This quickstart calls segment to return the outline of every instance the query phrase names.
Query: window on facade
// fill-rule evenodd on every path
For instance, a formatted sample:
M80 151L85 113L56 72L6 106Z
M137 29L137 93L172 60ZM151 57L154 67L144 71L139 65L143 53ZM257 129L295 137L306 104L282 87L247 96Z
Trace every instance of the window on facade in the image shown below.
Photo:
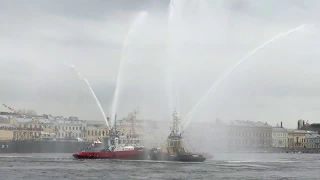
M76 127L76 130L78 130L78 127Z
M75 127L73 127L73 130L75 130Z
M69 127L69 130L71 130L71 127Z
M88 129L87 134L90 135L90 131Z

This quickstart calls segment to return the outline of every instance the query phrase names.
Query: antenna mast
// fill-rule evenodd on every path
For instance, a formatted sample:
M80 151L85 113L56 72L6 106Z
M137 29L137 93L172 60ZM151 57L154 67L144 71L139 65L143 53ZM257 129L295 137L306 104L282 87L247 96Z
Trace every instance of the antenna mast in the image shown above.
M180 131L180 126L179 128L180 124L180 120L182 120L177 116L177 112L176 109L173 113L173 117L172 132L177 135L178 135Z

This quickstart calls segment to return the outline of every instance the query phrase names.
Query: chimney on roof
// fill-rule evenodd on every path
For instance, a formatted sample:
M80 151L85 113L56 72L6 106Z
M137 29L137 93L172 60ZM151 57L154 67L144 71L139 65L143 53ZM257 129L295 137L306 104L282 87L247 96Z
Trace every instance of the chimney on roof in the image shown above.
M283 127L282 120L280 126L282 129Z

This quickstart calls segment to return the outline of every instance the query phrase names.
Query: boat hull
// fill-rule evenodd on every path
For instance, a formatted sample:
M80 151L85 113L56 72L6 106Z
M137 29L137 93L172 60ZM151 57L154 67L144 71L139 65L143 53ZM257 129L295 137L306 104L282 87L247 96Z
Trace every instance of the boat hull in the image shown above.
M193 154L199 154L205 157L207 160L212 159L215 157L209 153L205 152L196 152Z
M165 152L160 152L155 149L151 149L149 153L149 156L151 160L164 161L172 161L189 162L203 162L207 159L205 157L199 154L189 154L189 153L173 155Z
M148 151L145 149L141 149L139 150L131 150L123 151L105 152L78 152L74 154L73 155L74 158L79 159L115 159L134 160L144 160L148 159Z

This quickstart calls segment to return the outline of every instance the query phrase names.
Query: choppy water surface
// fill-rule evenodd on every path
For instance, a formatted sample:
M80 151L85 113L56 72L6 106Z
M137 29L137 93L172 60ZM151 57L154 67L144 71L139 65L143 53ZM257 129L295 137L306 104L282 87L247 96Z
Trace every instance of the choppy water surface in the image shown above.
M50 179L73 179L77 180L98 179L186 179L280 179L319 179L320 175L320 154L250 154L244 153L242 154L214 154L216 159L207 161L204 163L189 163L167 162L141 161L103 160L76 160L71 157L71 154L0 154L0 179L15 179L45 180Z

